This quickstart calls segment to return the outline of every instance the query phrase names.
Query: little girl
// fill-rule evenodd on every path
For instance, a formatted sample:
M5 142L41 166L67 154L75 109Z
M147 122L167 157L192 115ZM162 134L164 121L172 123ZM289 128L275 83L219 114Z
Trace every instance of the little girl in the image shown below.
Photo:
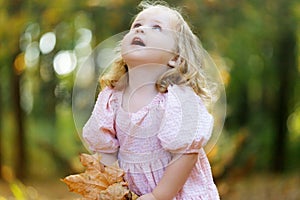
M211 136L213 125L213 119L206 109L205 103L210 101L210 96L206 86L202 70L201 45L179 12L165 5L141 2L143 10L135 17L130 30L124 37L121 43L121 57L113 65L109 72L101 78L101 87L103 88L98 97L91 116L83 128L83 137L92 151L101 153L103 164L109 165L118 160L120 166L125 172L125 179L129 184L129 189L139 195L139 200L214 200L219 199L218 191L213 181L210 165L203 148Z

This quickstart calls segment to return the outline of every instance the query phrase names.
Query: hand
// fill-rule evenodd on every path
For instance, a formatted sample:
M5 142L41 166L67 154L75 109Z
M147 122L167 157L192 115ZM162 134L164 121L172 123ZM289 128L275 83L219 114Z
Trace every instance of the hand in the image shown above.
M156 199L152 193L148 193L148 194L143 195L138 198L137 200L156 200Z

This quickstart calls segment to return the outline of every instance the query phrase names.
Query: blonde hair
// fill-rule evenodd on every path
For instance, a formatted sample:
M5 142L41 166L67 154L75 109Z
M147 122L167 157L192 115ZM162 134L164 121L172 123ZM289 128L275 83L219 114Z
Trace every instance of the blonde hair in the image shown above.
M207 81L206 81L203 69L204 62L203 59L203 51L202 46L199 39L192 31L190 27L184 19L179 9L169 7L166 2L160 1L151 2L147 1L142 1L139 5L140 8L142 8L141 12L147 9L152 8L160 8L167 9L173 14L177 17L177 33L175 39L176 45L177 43L176 53L178 57L181 61L177 66L173 66L158 79L156 83L156 87L159 92L163 93L167 92L168 85L187 85L193 88L194 92L207 104L209 104L212 97L208 87ZM100 80L101 89L107 86L111 88L115 88L123 76L126 80L127 75L126 74L128 70L127 66L121 56L113 63L113 64L109 72L104 75Z

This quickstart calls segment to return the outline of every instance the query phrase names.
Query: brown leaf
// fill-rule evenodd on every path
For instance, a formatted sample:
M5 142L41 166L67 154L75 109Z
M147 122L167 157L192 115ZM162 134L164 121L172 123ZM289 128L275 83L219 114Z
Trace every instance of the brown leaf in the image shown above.
M100 161L102 157L98 154L91 155L87 154L80 154L80 160L83 166L87 167L86 168L85 172L81 173L82 174L71 175L61 180L66 183L71 191L82 195L84 200L123 200L136 199L139 197L133 193L128 190L128 185L123 179L125 172L121 169L120 169L117 162L111 166L104 166Z
M102 157L98 154L88 155L90 154L80 154L80 162L81 162L83 166L87 168L86 171L95 171L99 172L99 173L104 171L104 165L100 162L101 158Z
M84 197L92 199L97 199L97 193L99 193L107 188L106 185L104 185L100 182L92 180L87 176L84 174L80 174L76 175L72 175L65 178L63 180L68 186L70 190L71 191L80 194Z
M123 170L119 168L117 161L116 163L115 163L111 166L106 167L105 169L105 173L108 175L107 180L110 185L115 183L123 181L124 172Z
M120 182L122 183L115 183L111 185L105 190L100 192L99 199L104 200L113 200L111 199L118 200L123 200L127 199L125 197L129 192L130 191L123 186L127 186L128 185L124 182Z

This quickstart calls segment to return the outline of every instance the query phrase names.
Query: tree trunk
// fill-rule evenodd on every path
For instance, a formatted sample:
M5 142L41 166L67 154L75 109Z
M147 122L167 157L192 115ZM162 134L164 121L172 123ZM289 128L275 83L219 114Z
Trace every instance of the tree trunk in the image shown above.
M3 160L2 152L5 151L1 148L3 148L2 145L3 138L2 133L2 129L3 131L2 126L3 125L2 122L3 118L2 111L3 113L2 105L3 107L2 96L2 89L0 85L0 179L2 178L2 174L1 171L3 164L2 162ZM2 74L0 71L0 78ZM2 77L1 80L3 80Z
M20 83L21 75L17 74L13 69L12 71L12 94L13 102L12 100L13 106L14 115L16 126L16 138L15 142L16 156L15 164L16 170L16 174L17 178L22 179L25 177L26 165L26 158L25 139L24 118L24 113L21 107Z
M286 157L286 143L288 138L287 121L289 113L289 100L291 97L291 89L294 75L293 72L296 67L296 40L295 31L291 23L292 20L286 12L288 12L288 8L285 7L279 17L283 20L279 20L279 25L280 29L277 44L277 52L275 55L277 60L278 78L279 82L278 101L277 99L278 104L276 114L275 125L277 131L274 140L273 155L272 164L272 168L274 172L281 172L284 170Z
M16 130L16 138L14 148L16 151L15 162L16 176L18 179L22 179L25 177L26 165L25 141L24 118L24 113L21 107L20 81L22 75L17 73L15 70L14 61L19 53L19 49L17 45L12 53L11 67L10 71L11 75L11 82L12 90L11 88L12 107L14 115L14 119ZM8 7L8 11L11 16L19 15L22 7L22 0L11 0Z

